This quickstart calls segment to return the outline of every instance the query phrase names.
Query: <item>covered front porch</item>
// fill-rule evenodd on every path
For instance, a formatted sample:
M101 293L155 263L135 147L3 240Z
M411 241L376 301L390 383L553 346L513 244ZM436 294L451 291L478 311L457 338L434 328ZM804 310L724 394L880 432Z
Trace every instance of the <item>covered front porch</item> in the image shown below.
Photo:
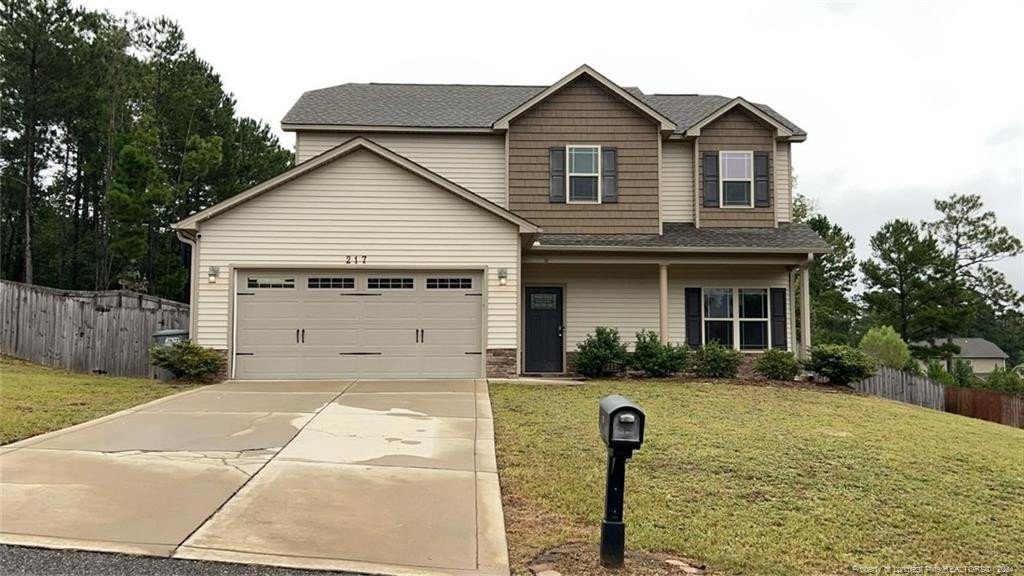
M639 330L657 331L662 341L695 346L714 341L751 354L770 348L783 348L804 356L810 345L809 303L806 271L813 254L678 254L566 251L557 253L527 253L523 255L520 338L520 371L525 374L556 374L571 371L573 354L579 344L599 326L617 328L624 343L631 347Z

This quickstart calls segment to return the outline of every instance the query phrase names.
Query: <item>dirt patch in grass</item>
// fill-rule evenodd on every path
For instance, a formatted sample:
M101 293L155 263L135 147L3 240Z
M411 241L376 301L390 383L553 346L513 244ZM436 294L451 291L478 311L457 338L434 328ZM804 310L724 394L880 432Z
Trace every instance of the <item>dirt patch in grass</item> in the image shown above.
M194 383L169 383L151 379L120 378L71 372L43 366L0 355L0 445L9 443L83 422L195 387Z

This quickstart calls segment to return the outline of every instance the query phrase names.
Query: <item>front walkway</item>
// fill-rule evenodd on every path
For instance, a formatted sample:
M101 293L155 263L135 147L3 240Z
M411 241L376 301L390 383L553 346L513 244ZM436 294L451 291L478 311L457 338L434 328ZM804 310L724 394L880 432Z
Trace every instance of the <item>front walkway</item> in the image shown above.
M433 381L232 382L189 391L104 418L0 448L0 539L2 543L392 574L508 574L508 559L494 454L493 429L485 380Z

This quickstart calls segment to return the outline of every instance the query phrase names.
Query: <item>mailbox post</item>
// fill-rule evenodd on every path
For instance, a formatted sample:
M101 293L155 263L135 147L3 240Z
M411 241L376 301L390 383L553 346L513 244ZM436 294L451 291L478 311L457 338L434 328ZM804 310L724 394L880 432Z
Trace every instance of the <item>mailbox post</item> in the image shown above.
M605 514L602 521L600 554L602 566L614 568L622 567L624 560L625 528L623 512L625 469L626 461L631 457L634 450L639 449L643 442L645 415L639 407L620 395L612 395L601 399L599 407L599 428L602 439L607 447L607 461Z

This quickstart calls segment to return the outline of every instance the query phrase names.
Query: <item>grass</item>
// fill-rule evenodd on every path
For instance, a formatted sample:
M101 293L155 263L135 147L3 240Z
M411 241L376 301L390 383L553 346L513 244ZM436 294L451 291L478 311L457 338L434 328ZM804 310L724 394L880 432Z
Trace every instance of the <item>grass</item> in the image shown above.
M156 380L112 377L70 372L38 365L0 355L0 445L73 425L188 389L191 385L170 384Z
M603 506L605 450L597 434L597 401L606 394L622 393L647 411L646 442L627 466L626 513L628 550L699 559L713 572L729 574L768 574L851 573L851 566L1001 565L1024 569L1024 430L870 397L805 389L702 383L621 381L568 385L495 384L490 387L495 420L498 461L513 568L521 573L536 554L572 542L584 542L588 550L596 549ZM592 568L572 573L601 572Z

